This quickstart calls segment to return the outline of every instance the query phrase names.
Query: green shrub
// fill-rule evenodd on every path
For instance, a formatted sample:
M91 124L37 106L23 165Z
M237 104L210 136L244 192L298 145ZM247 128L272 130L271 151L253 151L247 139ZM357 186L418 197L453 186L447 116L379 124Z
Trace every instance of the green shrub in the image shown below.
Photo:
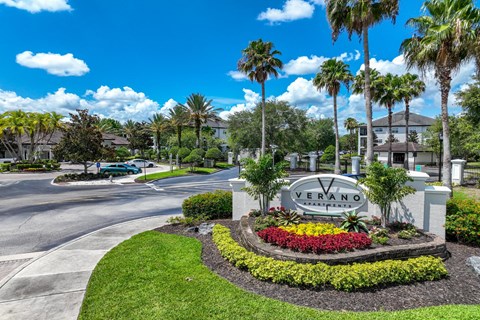
M183 147L178 150L178 156L180 160L181 161L185 160L183 159L189 156L191 152L190 149Z
M323 162L329 162L334 160L335 158L335 146L331 145L329 145L325 150L323 154L320 159Z
M451 241L456 241L467 244L480 245L480 202L473 199L460 199L452 198L447 203L447 214L445 226L447 239Z
M248 270L258 280L270 281L294 286L320 288L326 285L332 285L336 290L349 291L386 285L411 283L418 281L428 281L441 279L448 273L441 259L428 256L402 260L388 260L371 263L357 263L350 265L344 265L330 266L324 263L310 264L303 264L292 261L280 261L269 257L261 256L249 251L234 241L228 228L217 224L213 229L213 239L221 254L225 259L240 269Z
M190 154L190 156L193 152L194 153L198 155L202 158L204 158L206 153L205 150L204 150L200 148L195 148L197 149L193 149Z
M175 146L171 147L168 154L172 154L173 159L175 159L176 156L179 150L179 147L178 146Z
M0 172L10 171L11 167L11 164L9 163L0 163Z
M388 244L389 238L390 237L384 236L380 236L373 234L374 235L370 235L370 239L371 238L373 243L377 244L384 245Z
M418 236L418 234L416 230L414 229L407 229L400 231L398 234L398 238L403 239L412 239L414 237Z
M232 193L228 191L218 190L216 191L192 196L183 201L182 205L183 215L186 217L195 217L204 216L210 219L232 218Z
M179 216L171 217L167 220L167 224L168 223L176 225L178 224L186 226L194 226L206 221L209 220L208 218L202 215L203 216L193 217L187 217Z
M44 165L40 163L18 163L20 164L16 164L16 169L21 170L31 169L35 169L44 168Z
M256 232L263 230L269 227L275 226L276 227L280 225L278 221L275 217L271 215L266 215L268 216L258 216L255 220L255 224L254 228ZM261 211L259 211L260 213L261 215Z
M218 160L222 158L222 152L217 148L209 148L205 155L205 158L209 159Z

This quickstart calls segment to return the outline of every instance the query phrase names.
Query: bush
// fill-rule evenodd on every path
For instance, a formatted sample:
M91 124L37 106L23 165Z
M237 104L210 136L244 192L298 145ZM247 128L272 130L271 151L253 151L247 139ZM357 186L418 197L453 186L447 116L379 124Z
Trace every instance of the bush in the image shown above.
M473 199L461 199L452 198L447 203L447 214L445 226L447 239L451 241L457 241L462 243L480 246L480 202Z
M183 159L189 156L191 152L190 149L183 147L178 150L178 156L180 160L181 161L185 160Z
M11 167L11 164L9 163L0 163L0 172L10 171Z
M310 264L297 263L293 261L280 261L269 257L259 256L236 243L231 237L229 229L218 224L213 227L213 239L222 256L236 267L246 270L253 276L260 280L303 287L321 288L328 284L339 290L348 291L394 284L406 284L418 281L428 281L437 280L445 277L448 273L441 259L432 257L422 257L405 260L388 260L371 263L362 263L350 265L344 265L330 266L324 263Z
M205 155L205 158L209 159L218 160L222 158L222 154L220 150L217 148L209 148Z
M323 162L330 162L335 160L335 146L331 145L329 145L325 150L323 154L320 159Z
M37 169L44 168L44 165L39 163L18 163L20 164L16 164L16 169L20 170L33 169Z
M268 216L259 216L255 219L255 226L254 228L256 232L263 230L269 227L278 226L279 226L279 222L278 221L275 217L271 215L266 215ZM256 211L260 213L260 215L263 213L260 210Z
M120 176L124 176L127 174L125 173L112 173L108 174L94 173L86 173L88 174L82 173L78 174L74 173L75 174L69 174L61 175L55 178L54 183L65 182L86 181L87 181L103 179L109 178L111 174L114 177Z
M216 191L192 196L183 201L182 205L183 215L186 217L195 217L204 216L210 219L232 218L232 193L228 191L218 190Z
M177 154L179 150L179 147L177 146L173 146L175 147L171 147L168 153L168 154L172 154L173 159L175 159Z
M193 149L190 154L190 156L193 152L194 153L198 155L202 158L206 157L205 156L205 152L206 153L203 149L199 148L195 148L197 149Z

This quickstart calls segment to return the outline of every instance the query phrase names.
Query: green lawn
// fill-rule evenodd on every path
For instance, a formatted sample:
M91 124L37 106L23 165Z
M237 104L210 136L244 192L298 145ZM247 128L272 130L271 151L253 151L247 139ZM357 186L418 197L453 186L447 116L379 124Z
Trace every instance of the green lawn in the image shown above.
M459 199L463 199L472 198L478 200L480 200L480 189L474 188L458 187L454 187L453 190L453 197Z
M320 311L313 309L301 307L260 296L240 289L212 272L201 263L201 243L196 239L150 231L133 237L110 251L98 264L91 277L83 303L79 319L217 319L363 319L399 320L404 319L479 319L480 306L445 306L395 312L379 312L361 313Z
M143 175L135 180L139 182L149 181L168 178L188 175L189 174L193 174L191 173L190 168L186 167L188 168L176 169L171 172L170 171L164 172L160 172L149 174L146 175L146 181L144 177ZM219 170L218 169L212 168L206 168L196 167L195 171L192 173L198 174L210 174L215 172Z
M227 162L216 162L215 167L219 168L220 169L228 169L236 166L232 164L228 164Z

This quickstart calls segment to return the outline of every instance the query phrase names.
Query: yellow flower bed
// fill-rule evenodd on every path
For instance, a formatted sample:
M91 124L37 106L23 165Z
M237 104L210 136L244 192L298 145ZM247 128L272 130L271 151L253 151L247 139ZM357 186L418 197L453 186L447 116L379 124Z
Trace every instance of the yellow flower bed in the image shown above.
M284 226L278 227L281 229L294 234L302 236L303 235L313 236L326 235L334 235L343 233L347 233L345 230L338 228L333 224L329 223L305 223L303 224L293 225L285 227Z

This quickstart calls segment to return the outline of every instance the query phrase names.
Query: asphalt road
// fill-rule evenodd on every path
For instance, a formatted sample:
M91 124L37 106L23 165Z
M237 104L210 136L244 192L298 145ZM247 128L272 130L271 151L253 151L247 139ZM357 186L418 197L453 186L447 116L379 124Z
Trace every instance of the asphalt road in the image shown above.
M95 230L114 224L138 218L159 215L180 214L182 201L190 195L218 189L230 190L228 179L238 177L238 169L234 168L206 176L193 176L181 177L158 181L149 185L138 184L128 185L84 186L59 186L51 185L51 179L42 179L38 177L17 181L0 178L0 256L44 251Z

